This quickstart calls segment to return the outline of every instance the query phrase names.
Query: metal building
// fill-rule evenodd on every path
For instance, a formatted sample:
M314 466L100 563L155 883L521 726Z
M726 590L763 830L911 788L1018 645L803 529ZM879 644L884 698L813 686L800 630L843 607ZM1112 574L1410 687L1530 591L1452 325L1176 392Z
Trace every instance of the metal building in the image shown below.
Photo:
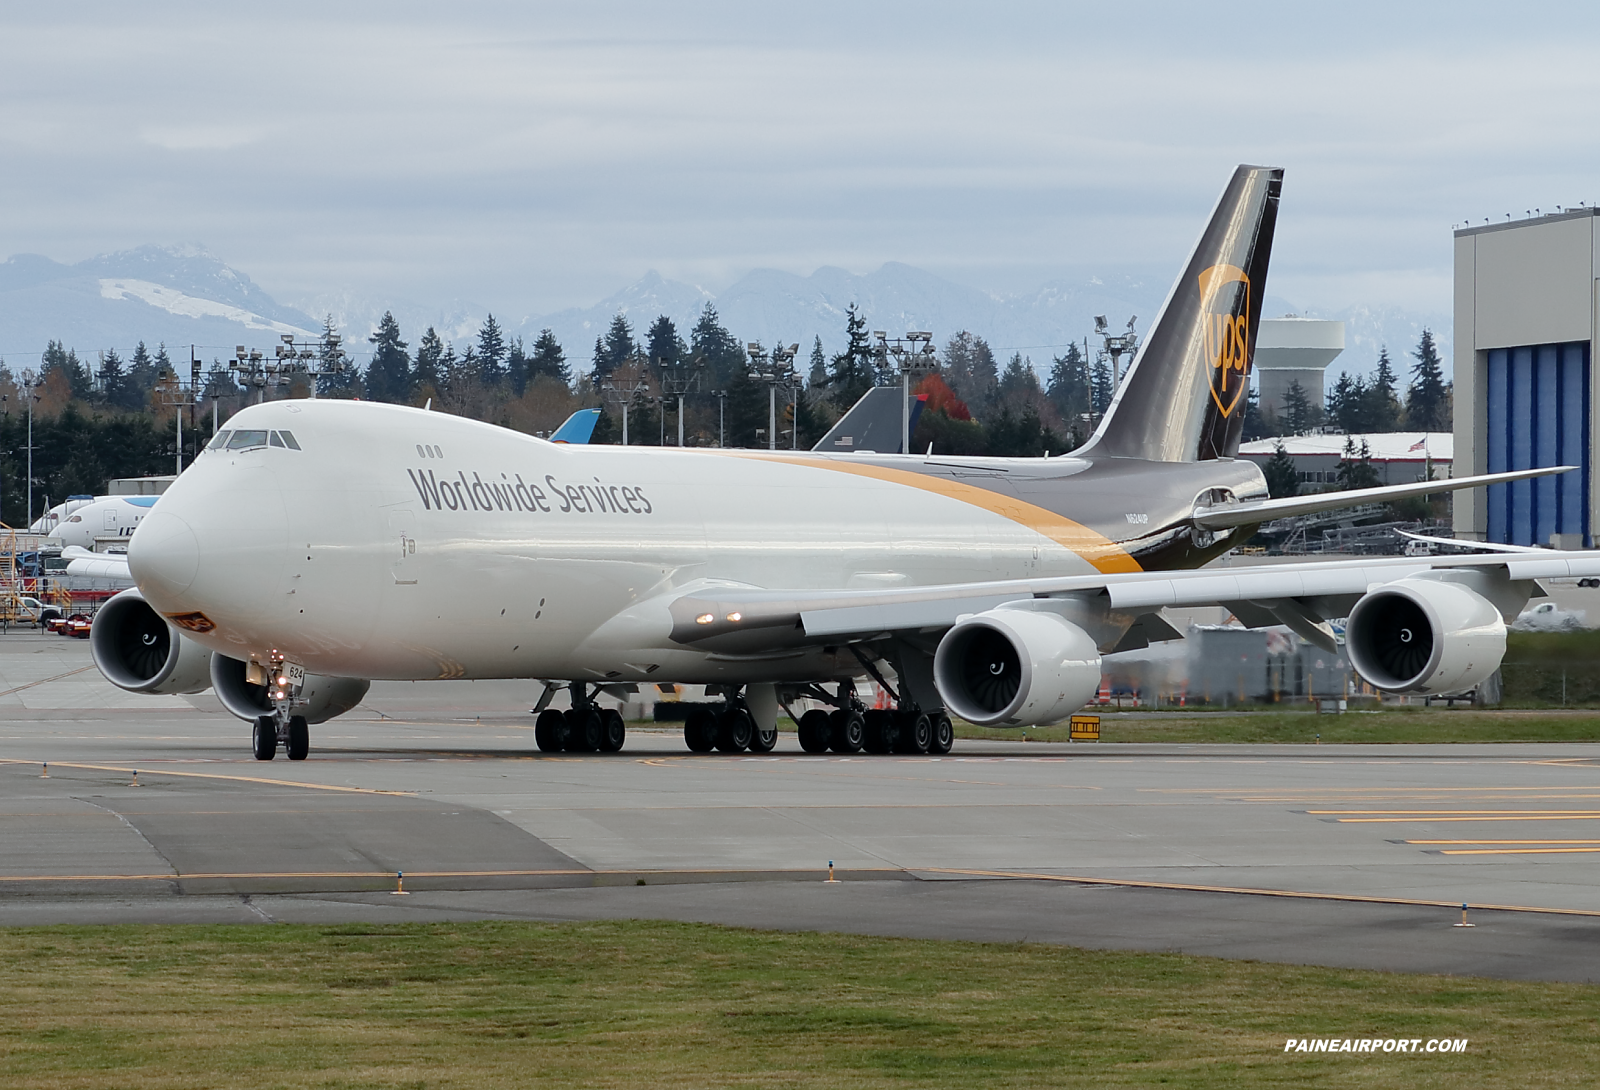
M1600 220L1595 209L1585 208L1455 231L1454 281L1454 420L1457 476L1553 465L1577 465L1572 473L1455 494L1454 525L1459 537L1517 544L1591 548L1595 543L1597 501L1592 463L1595 420L1593 362L1600 339Z

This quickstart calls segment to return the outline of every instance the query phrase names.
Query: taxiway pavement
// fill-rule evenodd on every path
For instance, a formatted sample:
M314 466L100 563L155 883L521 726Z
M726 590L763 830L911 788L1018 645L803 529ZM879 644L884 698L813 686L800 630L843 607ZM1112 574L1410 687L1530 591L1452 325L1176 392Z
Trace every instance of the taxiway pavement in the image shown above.
M1135 746L960 742L947 757L805 756L786 734L773 755L690 756L676 732L634 730L620 755L542 755L534 748L527 704L536 686L517 683L378 684L358 711L314 729L310 761L250 760L247 726L220 711L212 697L154 698L146 705L99 680L80 641L18 632L0 637L0 924L107 921L664 917L755 926L1193 952L1317 964L1545 979L1600 980L1600 746ZM1455 928L1466 901L1474 928ZM408 897L390 894L403 870ZM830 859L841 882L824 883Z

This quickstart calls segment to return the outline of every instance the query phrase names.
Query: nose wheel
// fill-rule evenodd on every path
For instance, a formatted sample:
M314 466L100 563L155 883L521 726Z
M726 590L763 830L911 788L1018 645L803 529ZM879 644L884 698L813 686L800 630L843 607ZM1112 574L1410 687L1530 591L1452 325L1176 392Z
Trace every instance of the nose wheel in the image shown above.
M273 760L281 743L287 757L292 761L305 760L309 753L309 724L304 716L269 715L257 717L252 725L252 748L254 758L259 761Z

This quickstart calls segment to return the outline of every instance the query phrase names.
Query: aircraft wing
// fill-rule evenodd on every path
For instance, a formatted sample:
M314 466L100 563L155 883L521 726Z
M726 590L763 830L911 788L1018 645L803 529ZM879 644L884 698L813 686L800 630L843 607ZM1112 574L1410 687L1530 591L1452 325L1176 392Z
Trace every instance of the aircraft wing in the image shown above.
M671 640L680 645L747 653L760 649L863 639L899 632L943 630L963 617L1007 603L1044 598L1101 599L1110 610L1141 616L1164 607L1241 606L1268 624L1313 625L1343 612L1328 612L1330 605L1359 597L1375 585L1442 569L1478 569L1517 584L1547 578L1600 576L1600 551L1538 551L1528 554L1491 553L1433 557L1396 557L1159 572L1103 574L857 591L799 592L704 586L670 600Z
M1196 509L1194 516L1195 524L1210 530L1260 524L1272 520L1373 503L1384 503L1411 497L1508 482L1570 471L1579 467L1556 466L1524 470L1361 489L1287 497L1258 501L1217 505Z

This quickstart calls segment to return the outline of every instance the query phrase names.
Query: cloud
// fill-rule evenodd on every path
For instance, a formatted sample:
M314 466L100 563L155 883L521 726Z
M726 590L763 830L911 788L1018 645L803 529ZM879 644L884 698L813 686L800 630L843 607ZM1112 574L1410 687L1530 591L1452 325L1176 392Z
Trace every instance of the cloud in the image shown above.
M1068 270L1176 266L1234 163L1271 160L1289 170L1274 270L1309 306L1406 301L1447 310L1452 222L1591 198L1600 148L1576 138L1600 89L1595 18L1580 6L1506 26L1494 7L1358 4L1305 11L1280 5L1098 4L817 4L779 9L735 4L274 5L269 13L171 4L90 7L87 14L13 13L0 18L0 226L9 247L69 259L150 241L198 238L282 295L356 290L423 300L470 297L509 314L588 304L652 267L671 277L722 287L753 266L807 273L826 263L864 271L900 259L988 288L1018 289Z

